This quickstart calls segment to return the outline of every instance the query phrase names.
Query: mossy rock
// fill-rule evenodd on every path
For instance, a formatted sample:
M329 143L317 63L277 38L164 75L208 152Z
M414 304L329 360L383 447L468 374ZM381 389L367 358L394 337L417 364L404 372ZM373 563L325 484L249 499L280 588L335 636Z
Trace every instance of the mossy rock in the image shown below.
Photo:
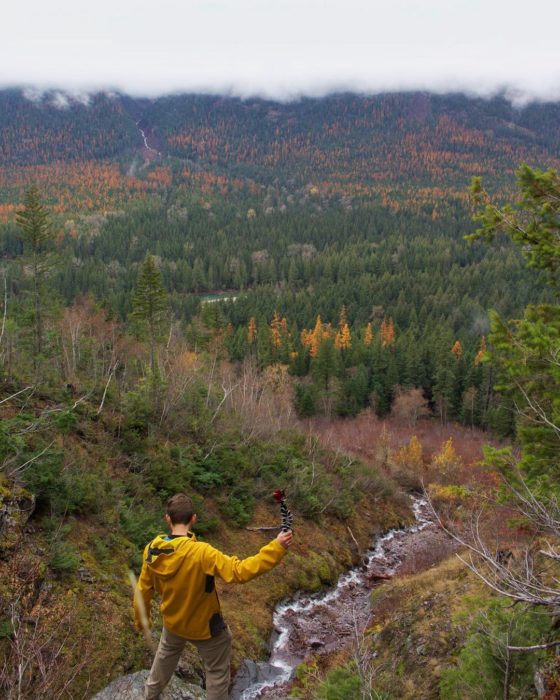
M33 512L35 507L35 498L31 492L16 484L8 485L4 483L0 485L0 555L16 546L20 540L25 526Z

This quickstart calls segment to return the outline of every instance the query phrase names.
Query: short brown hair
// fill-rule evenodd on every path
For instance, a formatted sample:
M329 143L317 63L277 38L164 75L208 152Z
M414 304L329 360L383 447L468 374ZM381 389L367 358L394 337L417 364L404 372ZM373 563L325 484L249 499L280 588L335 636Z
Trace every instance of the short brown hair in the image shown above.
M188 524L191 520L194 513L194 506L191 498L183 493L178 493L170 498L167 503L167 513L169 516L172 524Z

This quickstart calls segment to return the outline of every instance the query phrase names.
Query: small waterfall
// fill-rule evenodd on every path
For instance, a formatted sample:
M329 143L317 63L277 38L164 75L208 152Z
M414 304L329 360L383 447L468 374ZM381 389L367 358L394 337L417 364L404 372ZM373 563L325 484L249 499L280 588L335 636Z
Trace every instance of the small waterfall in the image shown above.
M159 156L161 155L161 153L149 145L147 136L145 132L141 127L140 124L140 120L136 122L136 125L139 130L142 137L144 143L144 147L146 150Z

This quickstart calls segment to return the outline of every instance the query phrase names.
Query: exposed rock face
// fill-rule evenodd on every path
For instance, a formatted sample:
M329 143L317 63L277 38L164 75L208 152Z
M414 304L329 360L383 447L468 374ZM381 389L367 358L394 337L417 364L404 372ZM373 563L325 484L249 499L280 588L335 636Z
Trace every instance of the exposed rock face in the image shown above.
M11 485L10 487L0 484L0 555L8 551L17 545L23 533L23 530L35 507L35 497L29 492L17 485Z
M91 700L144 700L144 684L150 671L144 670L139 672L118 678L115 680L103 690L96 694ZM186 683L175 676L173 676L167 687L161 695L161 700L205 700L206 694L200 687Z
M235 680L230 695L231 700L238 700L241 696L244 690L255 684L273 680L278 676L279 669L262 662L257 665L253 660L245 659L242 665L236 675Z

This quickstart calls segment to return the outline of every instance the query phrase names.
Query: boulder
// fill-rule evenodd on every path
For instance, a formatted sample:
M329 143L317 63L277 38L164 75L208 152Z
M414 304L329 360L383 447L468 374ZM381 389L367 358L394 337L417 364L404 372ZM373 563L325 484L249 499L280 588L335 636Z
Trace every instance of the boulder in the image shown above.
M241 696L244 690L255 684L274 681L281 673L281 669L265 662L255 662L249 659L245 659L237 672L230 696L231 700L238 700Z
M126 676L122 676L114 680L104 689L95 695L91 700L143 700L144 696L144 684L150 671L144 670ZM169 684L161 695L161 700L205 700L206 696L204 690L197 686L186 683L175 676L173 676Z

